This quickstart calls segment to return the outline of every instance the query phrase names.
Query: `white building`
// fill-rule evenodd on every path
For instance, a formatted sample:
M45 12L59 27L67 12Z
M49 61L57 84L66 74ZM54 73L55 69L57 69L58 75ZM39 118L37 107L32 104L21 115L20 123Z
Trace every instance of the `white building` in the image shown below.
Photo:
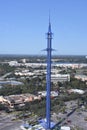
M85 93L83 90L79 89L72 89L68 90L69 93L73 93L72 92L74 93L83 94Z
M10 61L9 64L11 66L20 66L20 64L16 61Z
M51 81L55 83L60 82L70 81L70 74L55 74L53 75L52 73L51 77Z
M46 97L47 92L45 91L42 91L38 92L38 96L39 95L42 97ZM51 97L57 97L58 96L58 92L54 91L51 91Z

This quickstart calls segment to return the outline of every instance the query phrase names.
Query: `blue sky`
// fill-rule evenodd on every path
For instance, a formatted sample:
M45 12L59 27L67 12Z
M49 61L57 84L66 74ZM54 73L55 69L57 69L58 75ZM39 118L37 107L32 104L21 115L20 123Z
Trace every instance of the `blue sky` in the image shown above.
M53 38L52 44L53 48L57 50L54 54L63 55L87 55L87 0L0 0L0 54L42 54L46 53L40 51L47 47L46 34L48 30L49 10L50 10L51 19L52 31L54 33Z

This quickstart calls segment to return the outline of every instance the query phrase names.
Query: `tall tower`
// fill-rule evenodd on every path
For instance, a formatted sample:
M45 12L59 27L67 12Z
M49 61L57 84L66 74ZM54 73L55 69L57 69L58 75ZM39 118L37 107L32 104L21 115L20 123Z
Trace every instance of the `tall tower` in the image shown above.
M46 115L47 125L47 129L50 129L50 114L51 102L50 98L51 84L51 59L52 45L52 34L51 29L50 16L49 18L49 25L47 35L47 74L46 81L47 85L46 83L47 87L46 85L47 92L46 101Z

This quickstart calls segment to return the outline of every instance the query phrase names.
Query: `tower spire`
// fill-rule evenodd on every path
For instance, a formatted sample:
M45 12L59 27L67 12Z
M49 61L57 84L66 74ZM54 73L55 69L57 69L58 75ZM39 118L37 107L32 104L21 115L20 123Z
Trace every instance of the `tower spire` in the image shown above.
M48 32L51 33L51 27L50 16L50 11L49 14L49 23Z

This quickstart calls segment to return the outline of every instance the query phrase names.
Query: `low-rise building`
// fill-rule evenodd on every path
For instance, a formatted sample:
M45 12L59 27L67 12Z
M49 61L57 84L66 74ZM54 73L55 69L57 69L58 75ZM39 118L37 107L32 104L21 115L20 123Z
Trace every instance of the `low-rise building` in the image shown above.
M46 97L47 92L45 91L41 91L37 93L39 94L38 95L42 97ZM51 91L51 97L57 97L58 95L58 90L57 92L55 91Z
M84 91L80 89L71 89L67 91L70 93L71 93L74 92L72 93L84 94Z
M53 75L52 73L51 77L51 81L54 83L61 82L70 81L70 74L55 74Z
M87 81L87 76L85 75L75 75L75 78L83 81Z

